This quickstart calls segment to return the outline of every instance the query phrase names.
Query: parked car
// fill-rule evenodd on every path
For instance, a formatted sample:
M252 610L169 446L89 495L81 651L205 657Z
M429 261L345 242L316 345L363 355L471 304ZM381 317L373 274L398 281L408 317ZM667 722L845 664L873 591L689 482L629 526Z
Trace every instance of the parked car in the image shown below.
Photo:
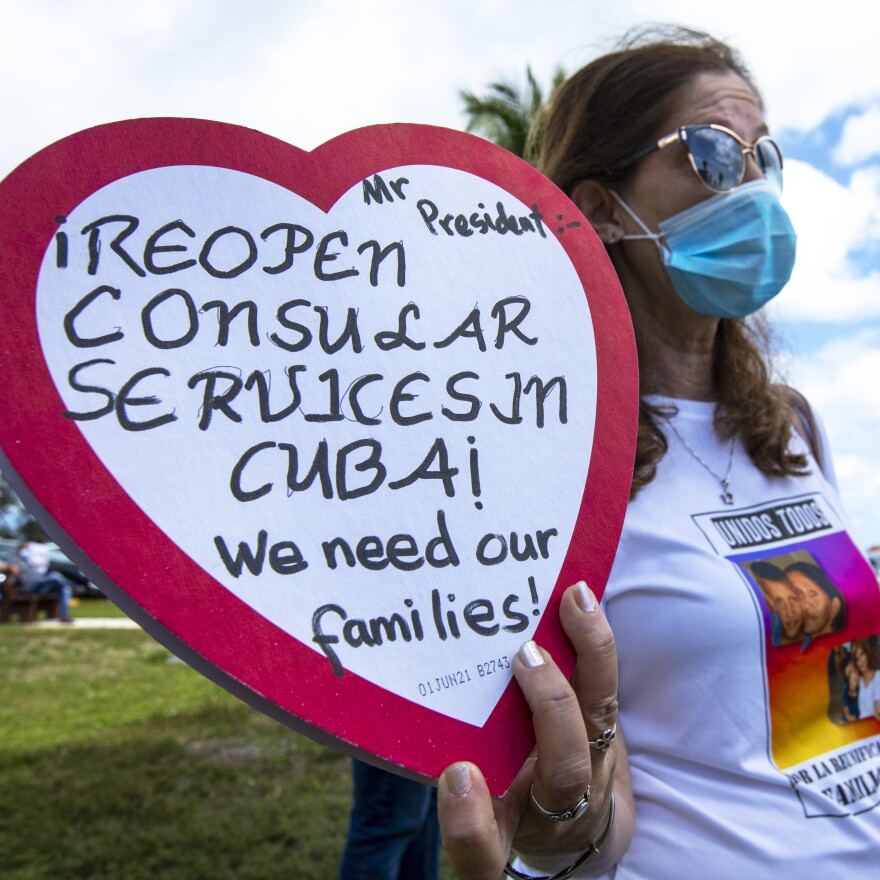
M11 539L0 538L0 561L5 561L15 554L19 542L15 540Z
M14 555L17 546L17 542L12 540L0 538L0 561L6 561ZM3 585L5 582L7 577L6 573L0 573L0 593L3 593Z

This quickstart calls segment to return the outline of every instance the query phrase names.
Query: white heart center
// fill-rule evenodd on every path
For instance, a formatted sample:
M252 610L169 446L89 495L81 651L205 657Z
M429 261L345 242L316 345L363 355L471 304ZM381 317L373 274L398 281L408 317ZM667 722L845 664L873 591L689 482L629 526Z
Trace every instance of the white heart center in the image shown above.
M97 191L72 211L42 261L37 298L39 333L47 364L62 398L94 452L133 500L186 555L242 601L336 666L432 710L478 726L484 723L509 681L512 656L536 628L572 538L589 466L596 409L596 360L592 324L581 283L558 238L557 221L478 176L443 166L396 167L349 189L328 213L274 183L230 169L177 165L133 174Z

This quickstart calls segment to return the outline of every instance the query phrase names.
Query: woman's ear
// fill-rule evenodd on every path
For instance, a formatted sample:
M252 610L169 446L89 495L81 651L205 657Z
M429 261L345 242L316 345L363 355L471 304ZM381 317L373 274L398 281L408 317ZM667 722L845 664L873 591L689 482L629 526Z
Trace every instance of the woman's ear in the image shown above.
M625 231L621 221L621 212L618 204L607 188L593 181L587 180L582 180L573 187L571 194L571 198L590 223L602 241L606 244L615 244L623 238Z

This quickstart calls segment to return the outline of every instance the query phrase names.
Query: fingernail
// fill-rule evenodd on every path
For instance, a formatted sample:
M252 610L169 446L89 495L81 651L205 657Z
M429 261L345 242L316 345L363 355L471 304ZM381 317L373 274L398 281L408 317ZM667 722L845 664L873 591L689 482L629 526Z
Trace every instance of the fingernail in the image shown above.
M524 643L520 648L519 653L521 658L527 667L534 668L544 664L544 658L535 642L530 640Z
M585 582L581 581L576 584L577 597L582 610L587 613L591 613L595 611L597 606L594 596L589 590Z
M471 779L469 767L467 763L461 762L453 765L449 768L446 774L446 780L450 793L456 796L463 796L471 789Z

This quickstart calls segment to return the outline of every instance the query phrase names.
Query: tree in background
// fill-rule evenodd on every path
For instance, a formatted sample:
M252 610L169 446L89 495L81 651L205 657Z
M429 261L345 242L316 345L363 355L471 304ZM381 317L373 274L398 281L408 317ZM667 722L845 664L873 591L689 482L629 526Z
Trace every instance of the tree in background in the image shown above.
M464 104L464 112L467 119L466 130L486 138L534 164L540 145L540 130L538 126L530 132L545 103L567 77L562 67L557 67L553 75L551 89L546 98L529 65L526 69L526 84L524 89L507 81L491 82L482 96L463 89L459 94Z
M26 510L17 496L10 487L4 476L0 473L0 537L20 539L36 537L34 529L39 529L35 521Z

